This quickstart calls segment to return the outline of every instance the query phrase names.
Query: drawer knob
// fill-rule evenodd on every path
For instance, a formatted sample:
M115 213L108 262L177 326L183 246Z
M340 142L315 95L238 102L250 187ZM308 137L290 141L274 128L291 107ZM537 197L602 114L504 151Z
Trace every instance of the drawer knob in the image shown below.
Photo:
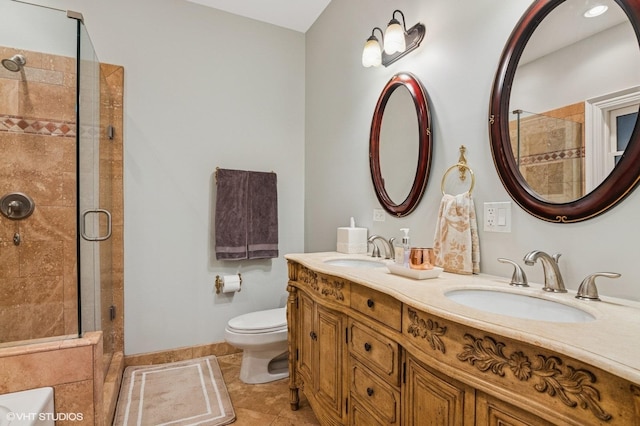
M373 308L374 304L374 301L370 299L367 299L367 305L369 308Z
M374 394L374 390L372 388L368 387L366 391L368 396L370 396L370 397Z
M372 347L371 344L367 343L365 343L364 346L365 351L369 352L370 351Z
M312 340L316 340L317 339L317 335L313 330L311 333L310 331L310 336Z

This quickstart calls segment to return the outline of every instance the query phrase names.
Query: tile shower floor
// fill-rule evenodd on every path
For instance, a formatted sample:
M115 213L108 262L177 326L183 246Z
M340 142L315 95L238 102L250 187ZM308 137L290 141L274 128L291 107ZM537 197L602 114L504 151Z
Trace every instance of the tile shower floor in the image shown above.
M242 353L217 357L236 415L236 421L231 425L238 426L289 426L320 425L301 391L300 393L300 408L296 411L291 411L289 401L289 379L284 379L264 384L248 385L239 380L239 375Z

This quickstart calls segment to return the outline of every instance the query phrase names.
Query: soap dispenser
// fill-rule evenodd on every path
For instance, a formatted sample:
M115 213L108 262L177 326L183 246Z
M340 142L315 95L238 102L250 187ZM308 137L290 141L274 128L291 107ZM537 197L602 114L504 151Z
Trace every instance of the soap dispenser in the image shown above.
M407 268L409 268L410 247L409 228L401 228L400 231L404 232L404 236L402 237L403 259L403 266Z

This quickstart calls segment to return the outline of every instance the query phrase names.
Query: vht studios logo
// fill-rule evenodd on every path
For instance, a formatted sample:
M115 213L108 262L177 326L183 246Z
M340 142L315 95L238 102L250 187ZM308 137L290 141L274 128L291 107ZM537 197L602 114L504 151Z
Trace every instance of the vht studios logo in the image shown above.
M36 420L43 421L83 421L83 413L48 413L50 412L42 413L36 413L34 412L30 413L10 412L6 414L6 420L11 421L17 420L20 421L32 421Z

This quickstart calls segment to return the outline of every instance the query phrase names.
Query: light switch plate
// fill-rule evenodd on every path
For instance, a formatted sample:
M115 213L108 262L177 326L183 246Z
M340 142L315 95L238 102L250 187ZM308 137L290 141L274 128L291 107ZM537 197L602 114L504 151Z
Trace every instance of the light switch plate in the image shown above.
M384 222L385 220L385 211L382 209L373 209L373 221L376 222Z
M484 205L484 216L483 220L485 232L503 232L507 233L511 232L511 202L486 202Z

